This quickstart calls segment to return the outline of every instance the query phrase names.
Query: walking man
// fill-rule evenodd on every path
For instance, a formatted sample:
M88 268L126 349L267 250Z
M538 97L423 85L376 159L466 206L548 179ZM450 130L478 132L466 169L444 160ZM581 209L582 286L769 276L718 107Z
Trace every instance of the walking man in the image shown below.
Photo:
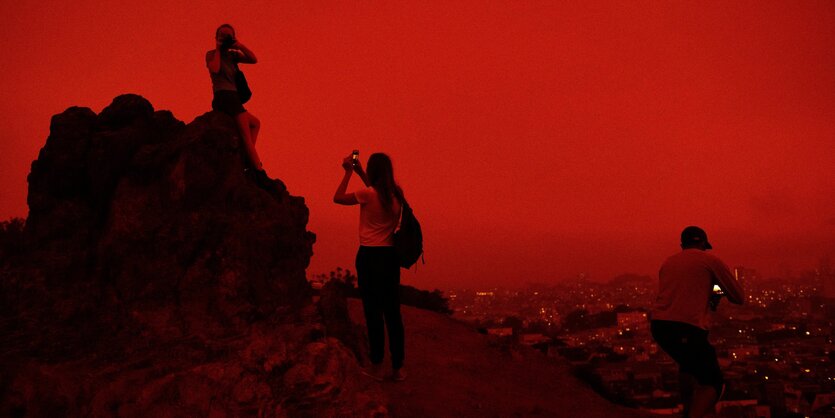
M700 418L713 411L716 403L724 390L724 382L713 346L708 342L708 331L710 324L710 312L719 301L713 290L714 284L718 286L731 303L742 304L744 300L743 290L728 268L721 260L706 252L713 247L708 242L706 232L697 226L688 226L681 232L681 245L682 251L668 258L663 264L659 272L659 288L657 297L651 312L651 330L653 337L660 347L674 359L679 366L679 381L685 418Z

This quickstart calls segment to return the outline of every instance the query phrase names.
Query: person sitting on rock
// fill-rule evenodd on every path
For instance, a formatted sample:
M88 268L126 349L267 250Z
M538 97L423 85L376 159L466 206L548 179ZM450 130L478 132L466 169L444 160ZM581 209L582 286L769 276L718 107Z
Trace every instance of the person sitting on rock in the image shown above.
M392 163L387 154L375 153L369 158L367 176L358 160L349 155L342 162L345 174L334 195L333 202L343 205L360 205L359 248L356 258L356 269L369 340L371 367L362 372L378 381L383 379L382 367L385 342L385 327L388 331L392 368L392 380L399 381L405 380L405 373L402 367L404 360L404 329L400 309L399 291L400 287L400 267L394 246L394 234L399 222L403 192L394 179ZM366 187L353 193L346 192L353 171L357 172Z
M233 117L237 123L248 156L254 170L262 177L266 178L261 161L255 149L255 145L260 127L260 121L243 107L236 83L236 75L239 63L253 64L257 63L257 59L253 52L240 42L236 37L234 28L228 24L224 24L216 29L216 48L206 53L206 64L210 73L213 91L212 109L225 113Z

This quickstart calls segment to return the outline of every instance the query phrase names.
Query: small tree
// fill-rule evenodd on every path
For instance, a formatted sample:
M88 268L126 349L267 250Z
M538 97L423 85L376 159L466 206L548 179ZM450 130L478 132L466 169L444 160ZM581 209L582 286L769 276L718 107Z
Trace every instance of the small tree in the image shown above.
M331 286L337 288L340 293L347 297L359 297L359 290L356 288L357 278L351 270L338 267L335 270L325 273L314 275L314 279L319 282L330 287Z
M25 220L21 218L13 218L9 220L0 222L0 264L4 263L10 257L20 254L23 249L23 232L25 224Z
M400 285L400 298L401 304L427 310L449 315L454 312L449 308L448 299L444 298L443 294L440 290L436 289L432 292L415 288L407 285Z
M400 300L401 304L427 310L449 315L454 312L450 309L448 299L444 297L442 291L436 289L433 291L422 290L406 285L400 285ZM351 270L338 267L326 274L318 274L313 277L325 285L338 287L343 294L349 297L360 297L359 291L356 286L358 278Z

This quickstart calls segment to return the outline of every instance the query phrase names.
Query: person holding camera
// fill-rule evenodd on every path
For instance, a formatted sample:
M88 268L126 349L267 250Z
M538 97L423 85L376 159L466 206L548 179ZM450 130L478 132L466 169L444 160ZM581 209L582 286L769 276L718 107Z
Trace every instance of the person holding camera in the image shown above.
M688 226L681 232L681 245L682 251L668 258L663 264L659 272L659 288L657 297L651 312L651 334L660 347L679 365L679 378L684 418L702 417L711 412L724 391L724 380L718 362L715 350L708 340L708 332L710 325L710 313L718 303L718 294L713 291L715 285L731 303L740 304L744 302L743 289L725 264L718 258L705 252L712 248L704 230L696 226Z
M260 127L260 121L243 107L236 82L236 75L239 63L252 64L258 63L255 54L237 39L234 28L228 24L223 24L216 29L216 48L207 52L205 57L212 81L213 94L212 109L228 114L235 119L244 142L245 150L254 169L266 178L261 161L255 149L255 145Z
M378 381L383 379L383 363L385 340L384 325L388 332L392 369L391 378L396 381L403 381L406 375L403 369L404 355L404 329L400 309L399 291L400 287L400 266L394 246L394 233L398 225L401 212L401 204L405 201L402 190L395 181L391 159L384 153L374 153L368 160L368 170L366 175L358 158L358 151L345 158L342 163L345 174L334 195L333 202L342 205L360 205L359 237L360 245L356 258L356 268L369 340L371 366L362 372ZM346 192L353 171L357 173L366 187L353 193Z

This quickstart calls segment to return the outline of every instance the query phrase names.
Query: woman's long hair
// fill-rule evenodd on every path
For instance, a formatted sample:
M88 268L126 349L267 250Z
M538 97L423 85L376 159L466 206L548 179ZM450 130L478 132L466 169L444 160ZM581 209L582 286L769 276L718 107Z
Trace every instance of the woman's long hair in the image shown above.
M387 211L392 212L393 200L395 197L401 205L405 202L402 190L394 179L393 166L390 157L383 153L374 153L369 158L367 165L367 170L368 180L377 193L383 206Z

